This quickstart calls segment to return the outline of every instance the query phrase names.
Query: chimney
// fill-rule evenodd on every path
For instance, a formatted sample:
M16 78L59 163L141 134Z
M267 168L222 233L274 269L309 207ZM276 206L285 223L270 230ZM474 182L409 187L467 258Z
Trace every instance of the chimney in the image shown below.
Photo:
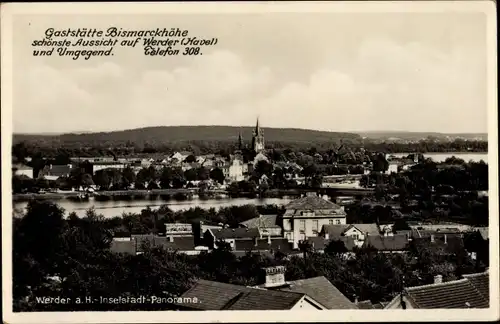
M257 247L258 245L258 239L259 238L255 237L254 242L254 246Z
M435 234L431 234L431 242L434 243L435 242L434 235Z
M270 246L271 244L271 237L269 234L268 236L267 242Z
M325 233L324 236L325 240L329 240L329 233Z
M445 233L444 238L444 244L447 244L447 236Z
M173 236L169 236L168 238L170 243L173 243L174 241L174 240Z
M266 277L265 278L265 282L264 287L267 288L277 287L282 286L286 284L285 279L285 267L283 266L276 266L274 267L268 267L263 269L265 272Z
M434 278L434 282L435 284L442 283L442 275L436 275Z

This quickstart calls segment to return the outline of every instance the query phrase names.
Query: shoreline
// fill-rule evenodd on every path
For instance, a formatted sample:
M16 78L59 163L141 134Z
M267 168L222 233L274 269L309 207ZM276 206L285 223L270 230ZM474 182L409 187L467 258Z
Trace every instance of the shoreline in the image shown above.
M216 199L221 197L236 198L282 198L288 196L299 196L309 191L328 191L332 190L340 192L351 192L355 195L362 195L371 194L374 190L370 188L295 188L293 189L272 189L262 193L256 192L240 192L233 194L226 190L219 189L200 192L199 189L168 189L146 190L104 191L98 191L93 193L75 192L40 193L18 194L13 194L13 203L26 202L35 199L52 200L73 199L79 201L84 201L91 198L103 201L112 199L117 200L124 200L145 199L153 197L164 197L168 199L181 200L187 200L196 195L201 198Z

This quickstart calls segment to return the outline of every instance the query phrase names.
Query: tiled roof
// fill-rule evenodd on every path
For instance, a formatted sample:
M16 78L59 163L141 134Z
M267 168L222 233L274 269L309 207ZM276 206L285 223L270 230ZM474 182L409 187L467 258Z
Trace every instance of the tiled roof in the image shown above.
M353 226L362 232L371 235L378 235L380 234L380 230L377 224L373 223L374 224L351 224L351 226Z
M324 236L324 234L328 234L330 239L336 239L342 237L343 233L348 229L350 225L340 224L338 225L323 225L321 232Z
M485 272L484 273L480 273L474 274L463 275L463 277L470 281L470 282L483 296L489 303L489 273Z
M464 278L464 279L441 283L408 288L404 291L414 305L418 308L489 308L489 295L487 298L474 286L473 281L474 279ZM476 284L484 291L484 279L478 276ZM484 277L490 279L487 273Z
M277 227L281 227L276 223L277 221L277 215L262 215L259 217L253 218L246 221L239 223L242 225L246 227L247 228L255 228L262 227L266 228Z
M353 251L353 250L355 246L355 242L354 238L350 237L347 237L343 236L332 239L327 240L323 237L319 236L317 237L309 237L308 236L307 241L312 244L314 249L317 250L324 250L328 245L330 242L335 240L344 242L345 247L349 251Z
M290 286L281 290L281 291L286 290L305 294L329 309L356 309L357 307L346 297L324 276L317 277L306 279L287 282Z
M305 295L300 293L259 289L236 285L204 280L200 280L180 297L185 298L192 298L196 297L199 302L180 305L202 310L289 310Z
M393 236L389 236L371 235L367 236L363 245L365 247L371 246L372 247L379 251L399 251L406 250L409 242L406 235L401 235L397 234Z
M318 196L308 195L304 197L294 200L284 207L287 210L333 210L341 210L340 206L334 203L324 199Z
M262 251L271 251L269 250L278 251L285 253L290 252L293 248L291 243L289 243L287 239L280 238L278 239L271 239L271 244L268 243L268 239L257 239L257 247L254 240L235 240L235 251L255 251L257 250Z
M114 253L122 253L134 255L136 254L136 248L135 241L119 241L113 240L110 247L110 251Z
M251 238L260 237L259 229L255 228L235 228L233 229L227 228L225 229L210 229L211 233L212 232L216 239L221 239L242 238Z

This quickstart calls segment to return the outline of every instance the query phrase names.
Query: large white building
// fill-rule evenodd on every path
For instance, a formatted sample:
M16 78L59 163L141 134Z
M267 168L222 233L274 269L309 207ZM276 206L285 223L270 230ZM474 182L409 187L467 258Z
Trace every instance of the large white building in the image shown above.
M294 248L298 248L298 243L305 240L309 237L317 236L324 225L346 224L346 214L343 207L317 196L316 193L309 193L304 197L293 201L286 206L286 210L283 216L283 232L285 237L288 241L293 243Z
M244 180L244 174L245 168L244 164L242 160L235 158L237 159L234 159L230 162L225 165L222 169L225 179L231 182L238 182Z

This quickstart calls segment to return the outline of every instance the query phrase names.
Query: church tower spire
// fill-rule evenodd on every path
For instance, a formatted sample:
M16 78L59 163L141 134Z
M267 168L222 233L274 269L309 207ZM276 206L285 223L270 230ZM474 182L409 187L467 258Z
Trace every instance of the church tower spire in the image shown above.
M241 134L241 132L240 130L238 137L238 150L241 151L243 150L243 142Z
M264 136L263 132L260 128L259 123L259 118L257 118L256 125L255 129L253 133L252 144L252 149L257 153L258 153L264 150L265 146L264 145Z

